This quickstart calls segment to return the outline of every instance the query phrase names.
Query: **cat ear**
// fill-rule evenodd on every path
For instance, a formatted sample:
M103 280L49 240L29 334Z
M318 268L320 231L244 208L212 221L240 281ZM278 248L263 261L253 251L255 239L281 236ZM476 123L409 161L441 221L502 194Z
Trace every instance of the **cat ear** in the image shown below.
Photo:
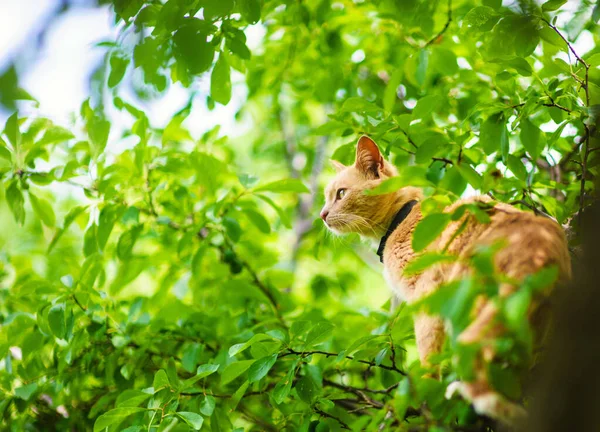
M346 168L347 167L340 162L332 159L330 159L330 162L336 171L336 173L338 173Z
M358 141L356 153L356 157L355 166L368 177L379 178L384 166L384 160L375 142L367 136L362 136Z

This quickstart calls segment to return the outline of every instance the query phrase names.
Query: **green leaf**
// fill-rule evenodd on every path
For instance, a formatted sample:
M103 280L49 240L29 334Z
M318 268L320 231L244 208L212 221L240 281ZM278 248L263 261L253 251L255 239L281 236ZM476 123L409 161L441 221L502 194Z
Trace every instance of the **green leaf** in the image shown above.
M217 364L203 364L205 365L200 365L197 369L197 377L203 378L210 375L215 372L219 369L219 365Z
M48 321L50 328L53 333L57 338L62 339L65 337L66 331L65 304L57 304L50 308L48 315Z
M491 30L497 22L500 17L494 9L486 6L479 6L470 10L463 19L462 24L462 30L467 34L476 35L483 32L487 32Z
M224 55L220 54L211 74L211 96L215 101L225 105L231 100L231 90L230 67Z
M403 71L401 68L397 68L392 74L387 84L384 92L383 103L384 111L391 112L394 107L395 103L398 98L397 94L397 90L402 81L403 75Z
M415 229L413 234L412 245L414 251L417 252L421 251L427 247L431 243L442 233L452 218L449 214L443 213L435 213L427 216L419 222Z
M528 77L532 75L533 70L529 63L524 59L519 57L515 57L515 58L506 62L509 66L515 69L520 75Z
M457 61L457 55L451 50L439 46L434 49L432 57L432 62L433 68L443 75L448 77L452 76L457 73L459 69Z
M300 180L294 179L283 179L260 186L254 188L252 192L266 192L283 193L287 192L302 193L309 193L310 191Z
M240 30L228 32L226 36L226 47L234 54L242 59L247 60L251 59L251 53L246 44L246 37L244 32Z
M482 177L474 168L466 164L462 163L454 167L460 174L473 188L477 190L481 189L482 185Z
M60 143L76 138L69 130L59 126L53 126L46 130L42 138L38 143L39 145L43 145Z
M188 345L187 345L183 352L183 354L181 362L183 367L186 371L191 373L195 371L201 355L203 351L203 346L198 343L193 343Z
M12 162L12 154L5 141L0 137L0 158L5 159L9 162Z
M345 123L335 120L331 120L321 125L314 129L312 133L317 136L328 136L337 133L346 129L350 126Z
M442 253L430 252L419 256L408 263L404 269L402 274L408 275L412 275L420 273L425 270L437 264L444 263L453 262L457 259L455 256Z
M114 425L118 425L128 417L134 414L146 411L148 410L146 408L132 407L120 407L109 411L104 414L100 415L95 421L93 431L96 432L100 432L109 427Z
M96 155L100 155L104 150L106 146L108 140L110 129L110 122L107 120L94 113L88 121L87 126L88 130L88 134L93 145L94 149Z
M242 234L242 230L237 220L233 218L229 217L224 217L222 221L224 227L225 227L227 234L232 241L234 242L238 242Z
M187 425L191 427L195 430L200 430L202 427L204 419L201 415L191 412L186 412L182 411L175 414L182 419Z
M213 396L207 395L206 395L203 400L200 406L200 412L204 415L209 417L213 414L216 404L215 398Z
M525 182L527 179L527 171L523 163L520 159L515 156L511 154L512 155L508 155L507 162L508 167L518 179Z
M562 122L552 134L549 138L548 141L548 145L550 146L553 144L560 138L563 131L566 126L569 122L567 119L566 121Z
M14 112L7 120L5 126L4 132L12 145L14 151L18 151L21 144L21 133L19 127L18 113Z
M169 380L166 372L164 369L160 369L155 373L153 383L154 393L155 393L162 389L170 386Z
M342 112L358 112L371 113L383 111L380 107L360 97L351 97L346 99L342 106L340 110Z
M110 72L107 83L110 88L113 88L119 84L123 78L125 74L129 61L125 56L115 51L110 57Z
M273 391L272 395L274 400L277 404L281 404L285 400L289 394L291 390L298 362L296 359L292 364L289 370L284 378L278 381Z
M543 26L540 31L540 35L543 40L556 47L561 48L565 47L565 43L563 39L553 30L547 26ZM567 68L568 71L568 65Z
M416 82L419 86L423 86L426 78L428 68L429 56L429 51L425 49L420 49L419 53L416 66L415 77Z
M505 315L510 326L514 329L519 330L522 326L526 325L527 318L527 314L531 301L532 296L530 291L525 289L517 291L506 300L505 307Z
M37 383L33 383L25 385L15 388L14 393L16 397L26 401L28 401L35 392L36 391L38 387Z
M222 17L227 15L231 13L234 6L234 0L208 0L204 2L204 18L210 20L217 17Z
M269 223L265 217L257 211L250 209L244 209L244 212L250 221L262 232L268 235L271 231Z
M246 371L252 364L256 360L243 360L241 361L233 362L225 367L221 375L221 384L225 385L229 383L238 377Z
M173 39L176 51L176 56L185 66L191 74L196 75L208 70L212 64L214 56L215 50L214 46L207 42L207 34L203 31L195 26L196 18L188 25L184 25L175 32Z
M260 0L241 0L238 2L240 9L241 15L248 23L253 24L257 23L261 17L261 4Z
M408 166L401 171L399 176L392 177L383 181L376 187L365 192L368 195L376 195L385 194L396 191L405 186L430 187L434 185L427 179L427 169L422 166Z
M53 210L49 202L43 199L38 198L29 190L29 196L31 204L33 209L36 214L45 225L49 227L54 227L56 222L56 218Z
M250 383L258 381L267 375L267 374L276 362L278 354L276 353L269 356L264 357L255 361L250 367L248 371L248 380Z
M524 57L531 55L539 43L540 38L540 34L535 20L528 16L524 16L514 20L513 28L515 39L514 49L517 56Z
M389 347L386 347L381 350L378 353L375 358L375 363L377 366L381 365L381 364L387 355L389 351Z
M150 398L153 394L143 392L138 390L128 389L119 394L117 398L115 403L116 407L136 407Z
M18 182L14 179L9 185L5 192L5 196L15 220L19 225L23 225L25 220L24 198L22 193L18 186Z
M447 149L448 145L448 141L443 136L440 135L429 138L422 143L418 148L415 155L415 160L418 164L422 164L430 162L432 157L436 156L442 149Z
M229 356L232 357L252 346L254 343L273 338L271 336L264 334L260 333L255 335L246 342L244 343L236 344L230 347L228 351Z
M244 395L247 389L250 384L249 381L245 381L236 391L233 395L231 399L232 408L234 411L237 406L237 405ZM215 411L218 412L218 409Z
M257 176L250 174L245 173L243 174L238 175L238 179L240 182L246 189L251 188L256 185L256 184L259 180L259 176L258 178Z
M139 236L143 229L143 225L138 225L123 233L119 238L117 245L117 255L120 260L125 260L131 257L132 251L135 244Z
M542 11L547 12L553 11L557 10L566 3L567 3L567 0L549 0L542 5Z
M506 121L503 115L500 113L491 116L482 124L479 139L479 144L486 154L489 155L501 149L501 142L506 131Z
M325 341L329 338L335 326L327 321L321 321L316 324L311 328L306 337L305 344L305 348L308 349Z
M541 138L542 131L527 119L523 119L520 124L521 133L520 134L520 139L523 146L535 161L540 155L544 145Z
M519 372L514 368L508 368L498 364L491 363L488 367L488 371L490 382L494 389L495 389L502 394L513 400L517 400L521 398L521 380L519 376ZM523 322L527 322L526 318Z
M291 223L289 218L282 208L276 204L272 199L266 196L258 194L255 194L254 196L264 201L275 210L278 215L280 219L282 224L287 228L291 228Z
M413 117L417 119L421 119L427 116L436 110L440 106L442 102L442 98L438 95L429 95L422 98L418 101L413 111Z
M115 206L110 205L104 207L100 212L99 221L97 229L97 243L100 250L103 250L114 227L115 223L119 216L117 210Z
M206 364L200 365L197 369L197 373L195 376L188 379L183 382L181 387L185 390L185 389L190 387L195 384L199 380L208 376L214 373L219 369L220 365L216 364Z
M297 381L295 388L297 393L301 400L305 402L310 405L314 402L317 397L319 393L319 388L314 381L311 376L303 376Z

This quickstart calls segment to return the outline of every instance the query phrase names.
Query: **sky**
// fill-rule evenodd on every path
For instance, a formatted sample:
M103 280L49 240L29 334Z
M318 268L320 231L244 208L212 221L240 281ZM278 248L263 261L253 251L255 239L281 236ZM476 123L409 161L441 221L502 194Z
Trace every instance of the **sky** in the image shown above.
M16 58L22 86L39 101L39 108L29 107L35 114L47 117L59 124L69 124L72 114L77 113L81 104L90 94L89 78L93 71L103 60L107 48L95 47L98 42L115 40L118 34L109 6L89 6L90 0L70 1L76 5L67 12L52 18L39 51L35 42L43 25L59 7L60 0L0 0L0 73ZM219 105L211 112L205 107L204 98L209 92L209 74L205 74L196 84L199 91L198 100L185 124L195 138L218 123L223 133L239 137L250 126L246 123L236 124L234 115L247 96L242 74L236 73L231 76L234 83L232 101L226 106ZM182 108L188 101L190 91L177 84L171 86L164 96L151 102L136 101L136 105L144 110L150 119L153 126L164 127L173 114ZM252 26L248 34L248 43L251 49L259 44L264 31L260 26ZM0 111L0 125L12 113ZM135 100L135 96L125 88L126 101Z
M43 25L58 9L61 0L0 0L0 74L15 57L18 61L21 85L40 102L40 107L30 112L48 117L59 124L68 125L73 113L77 113L83 100L89 96L89 79L92 72L103 60L105 48L94 47L98 42L115 40L119 29L113 25L114 19L109 7L89 6L94 0L69 0L74 6L66 13L53 17L43 40L39 52L35 42ZM195 85L199 90L198 100L185 124L195 138L219 123L222 133L232 136L239 136L253 126L247 122L240 124L235 122L234 115L247 97L242 74L237 73L232 76L234 84L232 101L226 107L218 105L212 112L205 107L204 98L209 92L209 74L205 74ZM154 127L164 127L173 114L187 103L189 90L177 84L172 86L162 98L149 102L136 101L136 105L145 111ZM585 30L573 45L580 56L593 47L593 36ZM257 25L247 29L248 43L251 50L260 45L264 32L263 26ZM573 13L577 10L579 0L569 0L565 6ZM559 14L558 25L567 22L572 18L571 13ZM4 123L10 112L0 111L0 125ZM125 100L134 101L136 97L125 89ZM115 129L119 130L119 116L113 117Z

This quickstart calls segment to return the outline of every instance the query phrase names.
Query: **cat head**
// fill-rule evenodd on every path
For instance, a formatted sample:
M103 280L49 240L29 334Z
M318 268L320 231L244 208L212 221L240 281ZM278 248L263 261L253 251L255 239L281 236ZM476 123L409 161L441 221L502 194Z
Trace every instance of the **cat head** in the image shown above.
M320 215L328 229L337 234L356 232L364 236L377 237L387 230L385 224L396 201L388 195L366 195L365 192L376 187L383 181L398 174L396 168L385 160L375 142L367 136L362 136L358 141L355 162L350 166L345 166L337 161L332 161L337 173L335 177L325 188L325 204Z

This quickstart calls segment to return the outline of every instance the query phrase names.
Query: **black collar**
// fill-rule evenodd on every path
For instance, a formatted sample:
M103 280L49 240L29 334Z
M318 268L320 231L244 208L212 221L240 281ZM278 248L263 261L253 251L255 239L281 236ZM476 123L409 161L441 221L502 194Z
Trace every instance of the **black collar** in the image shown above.
M383 252L387 241L389 237L396 228L407 218L411 211L414 206L417 202L416 200L412 200L403 205L403 206L397 213L391 223L387 230L386 234L381 238L377 253L380 258L380 262L384 263L383 262Z

